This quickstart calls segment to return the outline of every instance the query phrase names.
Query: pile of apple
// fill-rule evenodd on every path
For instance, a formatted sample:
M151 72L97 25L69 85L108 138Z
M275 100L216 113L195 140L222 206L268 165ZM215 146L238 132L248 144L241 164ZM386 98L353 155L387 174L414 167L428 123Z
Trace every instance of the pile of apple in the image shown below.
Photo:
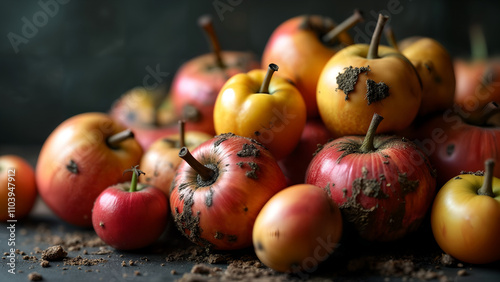
M357 10L353 15L339 25L327 17L312 15L291 18L276 28L263 51L261 63L250 53L221 50L209 17L201 17L199 23L209 36L213 52L192 59L179 68L168 93L138 87L124 94L111 108L110 113L84 113L66 120L51 133L40 152L36 169L36 185L45 203L64 221L81 226L92 226L104 241L117 249L137 249L153 243L162 233L168 218L172 218L180 232L193 242L209 249L232 250L252 246L264 264L279 271L312 271L336 249L346 228L354 230L360 239L372 242L384 242L397 240L418 229L429 212L435 238L444 251L467 263L487 263L500 259L500 181L500 165L494 170L494 161L499 162L500 118L498 80L495 70L500 64L487 61L466 64L462 61L454 62L443 46L432 38L409 38L389 46L380 45L387 17L380 15L370 44L354 44L347 30L364 19ZM472 70L485 73L476 82L465 73Z

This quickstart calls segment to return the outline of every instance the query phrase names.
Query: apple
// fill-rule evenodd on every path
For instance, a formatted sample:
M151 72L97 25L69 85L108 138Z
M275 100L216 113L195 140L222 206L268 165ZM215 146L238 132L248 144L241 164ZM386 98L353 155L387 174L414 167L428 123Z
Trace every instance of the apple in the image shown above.
M313 119L308 119L303 130L298 144L292 152L282 159L277 162L287 178L288 187L289 186L296 184L304 183L306 171L309 164L318 148L326 143L331 139L333 139L333 135L328 130L323 123L321 119L317 118Z
M37 196L37 189L35 179L35 173L32 165L23 158L17 155L1 155L0 160L0 221L5 222L8 220L18 220L29 215L35 203Z
M185 146L180 150L179 155L184 161L180 164L171 186L170 197L170 207L177 228L193 242L209 249L232 250L248 247L252 245L252 231L255 219L266 202L276 193L286 187L286 180L271 152L255 140L227 133L215 137L203 143L193 150L192 155Z
M126 129L116 122L108 114L91 112L79 114L64 121L48 136L41 149L36 166L36 182L40 196L52 211L63 220L74 225L92 227L91 212L93 204L98 195L106 188L112 185L126 180L122 174L124 170L139 163L143 152L140 146L133 138L132 132Z
M210 38L212 44L213 52L195 57L183 64L176 73L171 86L171 92L173 104L177 116L189 123L192 129L205 132L215 136L213 121L213 108L219 92L226 81L235 74L240 73L259 68L260 64L254 55L248 52L232 51L221 51L219 44L214 31L211 17L207 16L201 16L198 22Z
M169 206L168 201L164 194L158 189L153 186L137 183L137 179L142 172L136 166L124 172L133 172L132 181L113 185L105 189L97 198L93 207L92 214L92 225L98 236L107 244L116 249L123 250L132 250L142 248L152 244L158 239L165 229L167 223L169 212Z
M179 125L180 129L178 133L171 134L157 140L147 149L141 159L140 166L145 173L140 179L141 182L156 187L164 192L168 197L171 184L177 169L182 160L178 155L180 149L185 146L189 149L192 150L202 143L214 137L204 132L191 130L193 131L185 132L185 123L180 120Z
M270 36L262 54L261 67L266 68L270 63L274 63L280 66L281 70L280 75L294 82L299 91L303 96L306 104L307 112L309 118L319 116L316 98L316 88L318 79L323 68L328 61L336 52L335 43L334 38L340 40L341 44L348 45L353 44L353 41L346 31L350 27L363 20L361 13L356 10L353 15L341 24L338 25L330 18L317 15L303 15L291 18L279 25Z
M375 135L378 126L383 118L375 113L365 136L345 136L334 140L324 145L311 161L306 174L306 183L315 185L324 188L339 207L344 217L344 221L363 239L369 241L391 241L399 239L416 230L422 222L431 204L435 194L436 179L428 159L422 151L408 139L392 135Z

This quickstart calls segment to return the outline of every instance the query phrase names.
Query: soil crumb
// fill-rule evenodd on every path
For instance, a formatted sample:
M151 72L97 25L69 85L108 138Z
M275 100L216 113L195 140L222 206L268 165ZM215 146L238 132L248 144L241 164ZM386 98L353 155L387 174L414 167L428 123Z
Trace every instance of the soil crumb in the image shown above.
M75 266L92 266L97 265L101 263L105 263L108 261L107 260L102 258L96 259L91 259L83 258L80 256L79 256L72 258L68 258L64 259L64 265Z
M57 246L52 246L43 251L41 256L42 260L52 261L56 261L64 259L67 255L67 252L59 245L55 245Z
M42 275L36 272L31 272L33 273L28 274L28 280L31 281L41 281L43 279Z

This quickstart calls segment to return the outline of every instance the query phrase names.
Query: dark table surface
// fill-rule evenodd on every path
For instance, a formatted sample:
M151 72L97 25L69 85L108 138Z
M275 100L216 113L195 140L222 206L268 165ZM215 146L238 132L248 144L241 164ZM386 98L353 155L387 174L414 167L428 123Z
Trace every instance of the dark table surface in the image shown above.
M500 281L500 262L486 265L472 265L454 261L447 265L442 262L443 253L436 244L426 223L418 231L397 242L378 244L363 242L346 233L337 251L314 272L301 275L286 275L272 271L259 263L251 249L234 252L214 253L219 259L210 261L205 253L200 252L200 259L184 257L177 260L172 260L172 254L196 248L181 235L170 222L162 237L156 244L140 251L128 252L118 251L104 244L85 245L77 242L72 249L66 236L76 235L86 239L98 239L93 229L85 229L66 224L55 216L46 206L41 199L38 199L32 212L27 218L20 220L16 224L15 238L16 242L15 274L9 274L9 259L5 253L9 251L7 223L0 223L0 248L2 255L0 266L0 281L29 281L28 274L35 272L41 274L43 281L173 281L177 280L190 281L232 281L236 280L283 281L305 280L316 281L417 281L421 280L440 281ZM63 261L52 261L49 267L41 267L41 251L55 244L57 237L63 238L63 246L68 253L66 259L78 258L95 260L102 259L107 261L94 265L69 265ZM25 158L34 165L41 146L9 146L1 145L0 154L16 154ZM190 274L194 266L200 262L207 266L206 274ZM228 263L241 258L243 263L235 264L228 268ZM129 261L135 262L129 266ZM260 274L255 274L256 268Z

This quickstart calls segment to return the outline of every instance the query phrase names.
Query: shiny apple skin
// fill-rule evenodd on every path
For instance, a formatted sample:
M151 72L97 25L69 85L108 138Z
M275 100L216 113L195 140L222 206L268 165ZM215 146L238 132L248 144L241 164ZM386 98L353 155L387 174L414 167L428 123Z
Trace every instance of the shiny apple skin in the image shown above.
M123 176L123 171L139 163L143 152L140 146L133 138L125 140L116 148L110 148L106 142L107 138L125 129L104 113L84 113L69 118L59 125L49 136L44 143L40 152L36 167L36 180L40 196L52 211L63 220L74 225L86 227L92 226L91 217L91 212L94 201L103 190L114 184L126 181L128 176Z

